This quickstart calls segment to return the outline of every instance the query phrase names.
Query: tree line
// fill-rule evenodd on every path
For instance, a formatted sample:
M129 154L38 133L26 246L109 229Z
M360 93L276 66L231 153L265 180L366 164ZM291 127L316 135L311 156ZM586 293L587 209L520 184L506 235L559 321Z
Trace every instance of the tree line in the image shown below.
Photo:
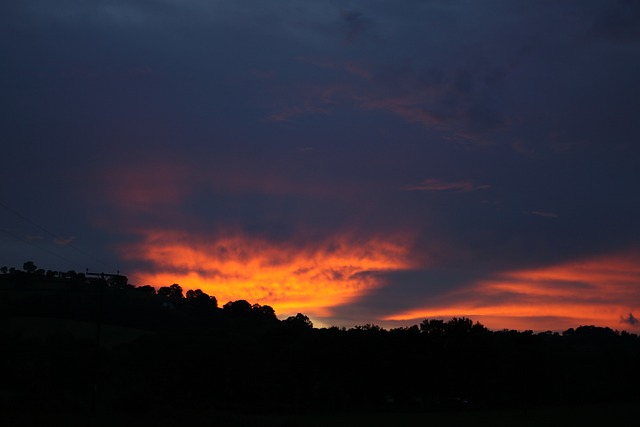
M4 381L0 391L9 398L3 400L6 411L38 403L43 406L81 411L91 407L107 411L130 413L212 410L250 412L328 411L400 411L471 410L475 408L631 400L640 400L640 338L635 334L594 326L580 326L560 333L505 330L493 331L468 318L426 319L416 326L387 329L371 324L349 327L316 328L304 313L280 320L272 307L239 300L219 306L216 298L200 290L183 291L179 284L158 288L130 285L125 276L91 276L73 272L50 274L27 262L21 270L3 268L0 276L1 366ZM42 336L21 324L33 319L66 319L65 327Z

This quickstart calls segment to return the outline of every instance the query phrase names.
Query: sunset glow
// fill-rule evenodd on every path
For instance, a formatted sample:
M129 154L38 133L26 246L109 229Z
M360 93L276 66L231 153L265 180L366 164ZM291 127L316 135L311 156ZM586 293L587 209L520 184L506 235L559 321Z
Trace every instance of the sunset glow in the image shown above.
M127 258L145 261L151 264L150 272L140 271L135 274L156 287L177 283L186 289L200 289L216 297L221 305L229 301L244 299L248 301L274 307L279 315L287 315L302 312L309 315L328 316L330 307L344 303L379 285L373 277L361 273L408 268L406 247L398 243L374 240L356 242L345 239L341 241L329 241L307 248L300 249L285 243L278 245L262 240L238 236L231 236L205 241L171 232L154 232L148 234L144 242L127 248L124 253Z
M633 321L626 321L628 316L640 307L638 288L640 284L640 256L635 254L598 258L529 270L525 270L501 273L495 279L479 281L467 289L447 295L456 302L448 305L435 305L386 317L385 320L399 320L433 318L448 318L456 316L467 316L496 329L523 327L540 330L551 329L556 330L586 324L615 327L622 329L637 328Z

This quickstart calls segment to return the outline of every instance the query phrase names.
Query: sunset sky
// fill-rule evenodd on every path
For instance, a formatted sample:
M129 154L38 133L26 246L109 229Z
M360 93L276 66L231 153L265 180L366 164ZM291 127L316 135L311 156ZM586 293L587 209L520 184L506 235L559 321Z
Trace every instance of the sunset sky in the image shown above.
M29 259L45 269L123 273L136 285L167 286L177 282L185 289L201 288L221 303L241 299L272 306L281 318L303 312L318 326L372 324L390 327L419 323L422 319L467 316L493 329L559 330L589 324L640 332L640 3L636 1L253 0L24 0L0 2L0 156L0 265L19 267Z

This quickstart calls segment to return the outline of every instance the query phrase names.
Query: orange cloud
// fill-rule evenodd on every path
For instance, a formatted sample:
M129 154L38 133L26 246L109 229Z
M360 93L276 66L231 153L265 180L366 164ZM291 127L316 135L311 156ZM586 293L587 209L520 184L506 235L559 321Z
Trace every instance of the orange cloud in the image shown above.
M143 242L123 248L123 255L130 261L144 261L152 266L149 271L136 271L135 275L144 279L145 283L164 287L176 282L186 289L199 289L216 296L221 305L232 300L245 299L253 303L271 305L281 317L302 312L310 316L329 316L331 307L343 304L379 285L372 275L360 274L365 272L395 270L409 267L407 246L403 240L385 241L373 239L362 241L347 238L333 239L311 246L277 243L237 234L208 239L167 231L145 231Z
M581 325L595 325L623 329L637 326L632 322L620 320L633 317L632 313L640 310L640 254L630 254L595 258L535 269L506 272L493 279L480 281L469 288L449 294L441 304L436 303L430 306L388 316L384 320L401 320L466 316L483 323L490 328L515 328L541 330L551 329L560 330Z

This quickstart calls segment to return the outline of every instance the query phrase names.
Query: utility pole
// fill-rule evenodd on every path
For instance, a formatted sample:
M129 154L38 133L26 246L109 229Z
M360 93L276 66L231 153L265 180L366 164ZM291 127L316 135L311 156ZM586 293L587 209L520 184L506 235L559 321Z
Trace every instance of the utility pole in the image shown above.
M95 352L94 375L94 381L92 395L92 412L96 415L101 382L101 362L100 353L104 304L104 290L107 285L106 277L114 277L123 278L126 276L121 276L118 270L117 274L93 273L88 271L88 268L84 276L95 276L101 278L98 282L98 296L96 316L96 339Z

